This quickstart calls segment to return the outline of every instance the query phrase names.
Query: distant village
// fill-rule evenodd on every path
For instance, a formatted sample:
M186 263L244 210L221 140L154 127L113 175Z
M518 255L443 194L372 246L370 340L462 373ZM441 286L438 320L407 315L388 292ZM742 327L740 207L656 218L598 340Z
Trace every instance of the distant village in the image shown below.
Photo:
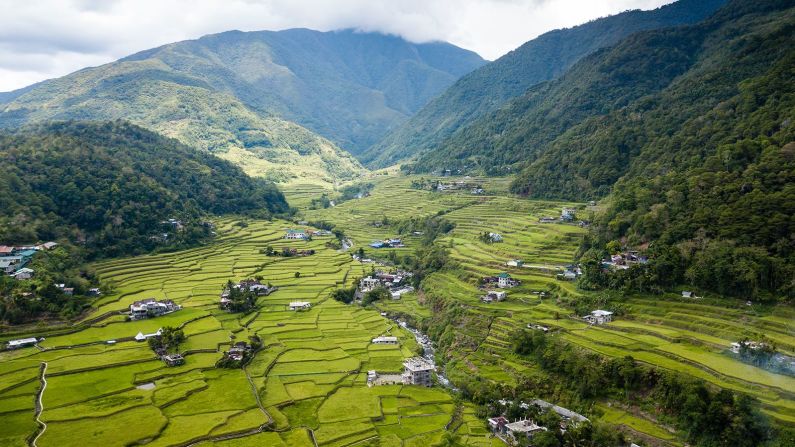
M26 267L35 255L40 251L45 251L54 249L58 244L54 242L47 242L42 244L33 246L0 246L0 272L4 273L13 278L19 280L31 279L36 274L33 269Z

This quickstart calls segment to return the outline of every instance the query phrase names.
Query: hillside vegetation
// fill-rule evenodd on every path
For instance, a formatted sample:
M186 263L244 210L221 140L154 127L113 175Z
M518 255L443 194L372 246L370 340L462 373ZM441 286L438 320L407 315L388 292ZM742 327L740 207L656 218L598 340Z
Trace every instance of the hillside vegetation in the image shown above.
M487 65L463 77L441 95L431 101L407 122L390 133L381 141L360 157L364 162L377 167L384 167L410 157L436 148L450 136L486 115L498 109L507 101L522 94L529 88L544 81L557 78L583 57L601 48L612 46L624 38L636 32L698 22L707 17L723 4L725 0L681 0L675 3L650 11L635 10L596 20L571 28L545 33ZM435 159L435 163L427 169L443 168L444 157ZM454 141L457 145L465 138ZM423 165L429 162L423 159Z
M681 244L678 257L661 271L627 281L642 290L686 282L711 290L753 298L770 291L792 296L793 212L791 190L793 125L793 26L795 15L792 2L768 0L760 3L733 2L699 25L642 32L582 60L558 80L542 84L450 139L442 148L420 159L413 169L420 170L443 166L473 169L495 174L526 166L510 186L513 192L534 197L574 200L594 199L613 193L592 244L600 250L611 240L637 247L653 241L661 254L666 246Z
M273 174L273 165L286 169L287 176L302 175L307 178L326 177L326 181L345 180L362 172L362 167L338 145L355 154L380 139L389 128L396 126L461 76L485 62L476 54L445 43L412 44L398 37L350 31L322 32L300 29L273 32L226 32L147 50L103 66L83 70L0 97L6 104L0 108L0 126L13 126L50 119L124 119L218 153L247 151L269 164L255 166L258 174ZM229 159L240 161L241 153Z
M209 235L209 229L201 223L202 216L235 213L253 214L264 217L289 211L282 193L273 185L248 176L232 164L207 153L199 152L177 142L125 122L95 123L72 123L66 122L33 127L0 135L0 244L21 244L47 240L68 240L86 247L90 256L108 257L140 252L159 247L190 244ZM180 220L184 228L179 231L161 222L171 218Z

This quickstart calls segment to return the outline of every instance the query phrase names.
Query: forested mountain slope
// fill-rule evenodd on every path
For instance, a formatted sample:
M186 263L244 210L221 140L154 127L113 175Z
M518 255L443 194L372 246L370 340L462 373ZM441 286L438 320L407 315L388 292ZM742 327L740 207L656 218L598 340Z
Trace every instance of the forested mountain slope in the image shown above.
M113 256L136 253L177 242L191 243L208 234L209 230L199 221L205 216L231 213L252 214L264 217L289 211L282 193L272 184L248 177L239 168L210 154L197 151L178 142L125 122L103 123L53 123L0 134L0 238L0 244L21 244L65 238L85 246L92 256ZM161 222L171 218L182 221L183 229L179 231Z
M673 4L649 11L635 10L600 19L575 27L546 33L491 63L463 77L441 95L430 102L408 121L389 134L360 158L366 163L379 167L386 166L416 154L431 150L436 151L442 141L479 118L497 109L508 100L522 94L533 85L558 77L583 57L601 48L607 47L636 32L698 22L711 14L723 4L725 0L681 0Z
M333 144L355 153L380 139L387 129L400 123L461 76L485 63L477 54L445 43L413 44L398 37L352 31L320 32L304 29L277 31L246 32L232 31L167 45L138 53L106 65L82 70L65 77L41 83L18 95L15 91L4 95L10 101L0 109L0 126L12 126L49 119L128 119L146 127L177 137L187 144L206 146L215 151L245 149L268 161L277 155L279 164L307 153L326 153L321 162L334 165L326 169L328 175L344 178L362 169ZM288 147L293 153L270 153ZM334 144L314 136L313 132L331 140Z

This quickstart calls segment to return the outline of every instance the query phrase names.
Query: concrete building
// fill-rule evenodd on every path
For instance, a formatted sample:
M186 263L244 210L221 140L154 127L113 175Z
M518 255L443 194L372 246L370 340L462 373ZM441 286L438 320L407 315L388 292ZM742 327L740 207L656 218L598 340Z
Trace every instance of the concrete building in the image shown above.
M380 337L373 338L372 341L373 344L398 344L398 338L394 336L378 336Z
M607 323L612 321L613 312L602 310L596 310L591 312L591 315L588 315L582 318L590 324L595 325L599 325Z
M303 301L294 301L289 303L289 308L294 311L309 310L311 307L311 303Z
M404 384L417 385L429 387L432 386L432 375L435 367L422 358L416 357L405 360L404 363L404 367L403 380Z
M32 346L38 343L38 339L33 337L29 338L13 340L9 340L7 343L7 349L16 349L24 347Z

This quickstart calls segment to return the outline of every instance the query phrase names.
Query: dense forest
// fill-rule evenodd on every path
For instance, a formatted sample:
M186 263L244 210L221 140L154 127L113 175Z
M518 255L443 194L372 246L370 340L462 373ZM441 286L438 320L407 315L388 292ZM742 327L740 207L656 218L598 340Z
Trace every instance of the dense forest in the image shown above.
M441 95L431 101L410 119L360 156L362 161L375 167L385 167L407 158L427 152L430 158L451 135L458 135L470 125L500 108L509 100L523 94L528 88L561 75L582 58L602 48L608 47L637 32L699 22L714 13L726 0L681 0L650 11L633 10L602 18L571 28L548 32L463 77ZM440 157L432 159L425 159L417 166L427 171L447 167L448 157ZM465 137L452 138L448 146L467 142Z
M68 122L48 124L0 134L0 198L0 244L23 244L49 240L69 241L83 248L88 259L139 253L166 246L177 247L192 244L208 236L211 230L204 220L205 216L229 213L251 214L262 217L288 212L289 208L282 194L274 185L249 177L232 164L126 122L118 121L103 123L86 123Z

